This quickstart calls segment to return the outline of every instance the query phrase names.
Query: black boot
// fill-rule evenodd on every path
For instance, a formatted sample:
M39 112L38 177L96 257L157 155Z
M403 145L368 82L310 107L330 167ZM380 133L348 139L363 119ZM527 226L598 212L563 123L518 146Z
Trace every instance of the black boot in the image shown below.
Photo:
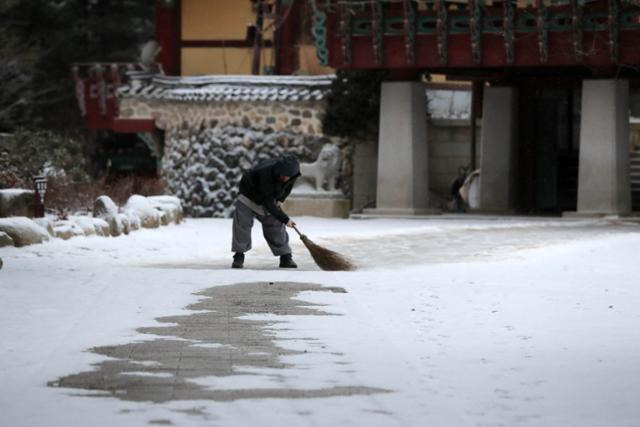
M233 259L232 268L236 268L238 269L243 268L244 260L244 253L239 252L234 254Z
M280 263L279 267L282 268L297 268L297 264L293 261L292 256L291 254L280 255Z

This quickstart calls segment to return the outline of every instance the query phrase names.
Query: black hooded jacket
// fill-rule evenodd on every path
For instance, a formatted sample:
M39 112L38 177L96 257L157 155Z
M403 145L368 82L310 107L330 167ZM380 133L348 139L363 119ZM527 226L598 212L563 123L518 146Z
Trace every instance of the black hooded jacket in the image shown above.
M276 202L283 202L289 195L293 187L296 178L300 176L300 169L299 164L296 158L292 156L286 156L278 159L271 159L262 162L243 174L239 188L240 193L259 205L261 205L272 215L283 223L288 223L289 218L276 204ZM279 178L281 175L291 177L287 182L282 182Z

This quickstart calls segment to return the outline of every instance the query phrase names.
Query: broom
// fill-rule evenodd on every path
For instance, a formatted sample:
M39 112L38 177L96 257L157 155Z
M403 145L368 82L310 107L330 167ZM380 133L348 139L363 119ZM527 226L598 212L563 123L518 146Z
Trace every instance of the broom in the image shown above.
M315 262L322 270L335 271L350 271L356 269L355 265L341 255L335 252L317 245L311 241L308 237L300 232L296 226L293 227L300 237L300 238L310 253Z

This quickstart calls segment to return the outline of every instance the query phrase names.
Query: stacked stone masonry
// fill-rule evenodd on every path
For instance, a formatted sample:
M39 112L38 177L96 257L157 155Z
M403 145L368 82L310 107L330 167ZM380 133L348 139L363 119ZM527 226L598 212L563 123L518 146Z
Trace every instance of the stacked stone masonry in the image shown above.
M206 216L227 217L232 214L238 186L243 172L262 160L287 154L293 154L302 162L313 162L325 143L335 143L341 148L343 160L340 188L346 195L350 195L351 181L351 147L345 139L322 135L321 121L325 106L323 100L295 101L225 101L201 102L132 98L124 98L120 106L120 117L130 119L153 119L158 128L165 131L162 172L170 193L176 195L181 199L186 213L191 216L201 217Z

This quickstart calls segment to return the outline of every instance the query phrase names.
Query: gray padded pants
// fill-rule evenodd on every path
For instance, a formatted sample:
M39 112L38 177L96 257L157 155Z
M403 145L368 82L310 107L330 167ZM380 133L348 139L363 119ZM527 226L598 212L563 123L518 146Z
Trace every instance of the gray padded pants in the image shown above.
M251 241L251 231L253 224L255 218L261 222L264 236L274 256L278 256L292 253L289 243L289 237L286 231L284 224L268 213L261 215L255 212L241 201L237 201L235 205L235 212L233 216L232 241L232 251L244 253L250 250L252 246Z

